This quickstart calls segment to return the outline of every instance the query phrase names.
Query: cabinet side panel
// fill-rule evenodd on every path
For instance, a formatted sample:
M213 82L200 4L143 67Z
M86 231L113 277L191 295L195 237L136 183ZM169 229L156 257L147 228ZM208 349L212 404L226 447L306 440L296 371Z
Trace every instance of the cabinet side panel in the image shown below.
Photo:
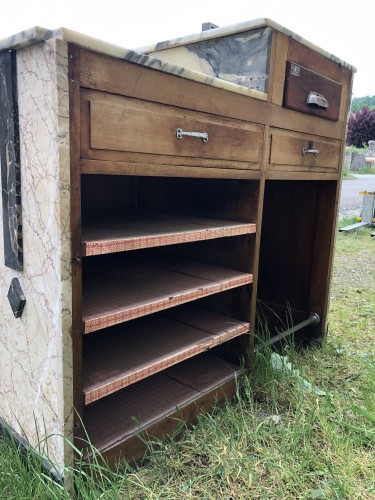
M0 355L1 361L0 384L0 415L19 433L26 436L32 446L36 446L44 437L48 436L48 457L60 468L67 459L64 440L61 436L71 438L72 404L71 390L72 382L71 355L71 281L70 230L69 113L66 44L58 39L19 50L17 56L17 66L20 142L23 212L24 264L23 272L12 270L1 265L0 280ZM26 305L21 318L15 319L6 295L11 281L15 277L19 279L26 299ZM41 445L42 452L47 453L46 445ZM4 239L0 234L0 246Z

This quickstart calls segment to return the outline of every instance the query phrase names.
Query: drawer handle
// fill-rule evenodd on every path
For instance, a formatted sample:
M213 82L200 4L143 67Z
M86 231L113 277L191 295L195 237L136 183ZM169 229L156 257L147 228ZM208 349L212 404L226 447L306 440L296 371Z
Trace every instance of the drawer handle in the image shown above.
M195 132L191 132L183 131L182 129L178 128L176 131L176 135L177 139L182 139L184 135L185 136L201 138L204 143L207 143L208 141L208 133Z
M314 154L312 155L316 156L318 155L320 151L317 149L303 148L302 151L302 155L305 155L307 153Z
M306 104L310 106L311 107L320 109L327 110L329 106L328 103L327 99L323 95L313 91L311 91L308 96L307 99Z

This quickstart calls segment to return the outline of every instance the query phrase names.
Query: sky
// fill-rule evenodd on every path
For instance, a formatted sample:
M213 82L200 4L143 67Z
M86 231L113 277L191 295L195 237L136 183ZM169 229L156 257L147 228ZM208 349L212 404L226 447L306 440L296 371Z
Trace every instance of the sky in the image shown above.
M249 20L263 17L271 19L356 67L357 71L354 79L353 96L375 95L375 0L314 0L309 2L301 0L262 0L255 2L240 0L110 0L101 1L89 0L0 0L0 39L4 38L34 26L52 29L62 26L130 49L181 36L199 32L203 22L211 22L219 26L225 26Z

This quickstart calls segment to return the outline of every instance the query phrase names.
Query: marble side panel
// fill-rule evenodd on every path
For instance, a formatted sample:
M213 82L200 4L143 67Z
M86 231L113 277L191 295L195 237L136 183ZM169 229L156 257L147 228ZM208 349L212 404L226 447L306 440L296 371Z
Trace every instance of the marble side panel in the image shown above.
M232 34L228 36L204 40L198 42L154 52L149 54L164 61L178 65L235 84L267 93L268 87L268 69L271 38L271 28L261 28L255 30Z
M72 452L63 437L71 439L73 426L71 316L70 198L68 69L67 44L60 40L53 39L18 50L17 56L18 93L23 212L24 266L23 272L11 270L0 263L0 357L1 361L0 380L0 416L17 432L27 438L32 446L38 447L60 468L72 459ZM18 278L26 299L26 303L22 316L16 320L7 298L8 289L13 278ZM0 234L0 246L4 236Z
M18 105L16 63L16 51L7 51L0 54L0 155L1 175L3 236L4 248L4 261L6 266L16 270L21 270L23 265L22 232L21 186L19 147Z

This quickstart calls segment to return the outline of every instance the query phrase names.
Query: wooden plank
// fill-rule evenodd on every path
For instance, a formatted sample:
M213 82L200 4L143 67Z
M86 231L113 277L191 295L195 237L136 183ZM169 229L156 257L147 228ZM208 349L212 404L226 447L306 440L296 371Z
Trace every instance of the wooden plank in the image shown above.
M236 378L233 377L219 386L200 395L195 399L183 406L178 408L172 413L155 421L138 433L119 441L102 452L102 456L105 461L105 466L109 466L115 469L121 458L125 458L128 462L132 463L142 457L148 448L148 439L153 438L162 439L168 436L172 436L176 437L181 431L181 422L185 422L191 425L195 422L199 413L203 411L207 412L211 410L213 406L217 407L236 395L237 387ZM101 457L97 457L98 461L101 462Z
M337 180L341 177L339 173L331 173L326 171L322 172L317 172L314 168L314 172L308 171L303 172L300 168L299 171L294 171L291 169L287 171L268 170L266 174L266 179L271 180L303 180L307 181L322 180L326 181L333 180Z
M262 144L262 126L223 118L219 118L201 113L187 112L178 108L123 97L103 95L99 93L90 99L90 120L86 125L90 130L90 145L91 149L109 150L184 157L206 158L244 162L258 163ZM208 138L207 143L196 137L187 137L177 138L176 133L178 129L189 132L206 133Z
M74 416L74 439L76 446L84 436L81 423L83 408L82 369L82 270L81 247L81 185L80 162L80 109L79 105L80 97L79 77L80 53L79 48L69 44L68 51L69 63L68 67L69 89L70 165L70 180L71 184L70 201L71 210L70 217L71 239L72 277L72 345L73 367L73 394Z
M353 73L348 68L342 67L342 81L343 87L341 99L340 114L340 119L343 123L347 122L349 118L349 114L350 104L352 93Z
M88 337L85 347L84 393L86 405L104 397L198 354L203 352L244 333L248 332L250 324L203 309L192 306L182 306L165 313L166 317L159 315L140 319L103 331L99 334Z
M318 166L318 167L310 165L297 165L291 162L291 164L287 163L279 165L271 165L270 168L274 172L282 172L289 171L294 174L294 172L306 172L304 173L314 172L323 174L327 173L330 174L334 174L338 172L338 167L334 167ZM290 178L295 178L293 174ZM305 161L309 164L310 162Z
M240 373L239 367L209 354L204 354L190 359L186 362L175 365L165 371L164 374L170 378L199 392L205 392L216 386L220 385Z
M319 184L319 188L316 199L317 210L313 247L312 245L313 257L311 267L311 278L309 286L309 310L319 314L321 321L319 326L311 330L311 334L317 337L324 338L326 335L330 284L333 254L333 249L336 233L337 214L339 201L339 191L341 182L323 182Z
M6 266L19 271L23 269L22 212L21 189L21 178L18 105L16 51L6 51L0 54L0 154L2 201L2 214L4 249L4 262Z
M197 262L193 263L177 259L172 263L155 259L152 265L134 261L126 262L116 269L95 269L86 271L87 276L84 281L83 298L83 312L84 332L88 333L182 304L205 296L252 282L252 275L228 269Z
M139 210L113 211L103 211L91 210L82 214L83 223L82 236L82 255L89 256L147 248L178 244L253 233L256 229L256 225L230 221L191 216L177 215L169 213Z
M259 100L254 98L233 93L204 84L161 72L81 49L82 57L80 80L83 87L143 99L154 102L172 105L187 109L209 113L219 116L237 119L282 128L288 128L299 131L335 138L342 138L342 123L332 123L317 117L313 121L310 116L286 109L281 110L279 105Z
M274 31L273 36L274 52L273 50L271 65L271 72L270 76L271 86L269 94L269 97L272 103L282 106L283 101L285 76L287 55L289 42L289 37L278 31Z
M161 164L127 162L123 161L89 160L81 160L81 172L85 174L125 175L149 176L170 177L208 178L237 179L260 179L260 172L256 170L233 169L223 168L203 168L199 166L192 168L190 166Z
M291 39L288 48L288 59L306 67L338 82L341 82L342 75L341 70L342 66L339 64L316 52L312 49L296 41Z
M200 373L202 364L205 366L205 379L200 381L199 390L189 387L190 380L186 376L186 384L176 381L176 373L170 373L157 374L94 403L86 407L84 417L84 423L92 445L101 453L106 452L138 434L151 428L164 421L167 417L176 415L176 410L192 406L203 396L207 396L219 387L233 380L240 372L240 368L208 355L203 355L202 359L196 357L178 365L181 371L192 376L192 383L198 386L194 373ZM213 404L213 400L209 398L209 405Z

